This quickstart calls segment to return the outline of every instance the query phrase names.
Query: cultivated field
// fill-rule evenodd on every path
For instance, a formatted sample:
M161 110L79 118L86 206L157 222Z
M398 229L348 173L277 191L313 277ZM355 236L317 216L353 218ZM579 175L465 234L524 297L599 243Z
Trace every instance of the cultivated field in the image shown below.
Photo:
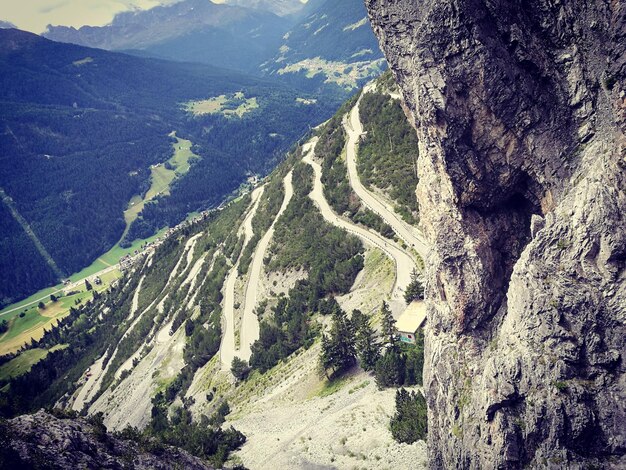
M69 287L71 295L61 292L55 294L58 298L57 302L52 302L49 296L44 300L45 308L40 309L36 303L10 312L0 318L9 322L9 330L0 337L0 355L16 352L24 345L29 343L33 339L38 340L44 335L44 329L49 329L68 314L71 307L79 305L94 295L87 291L83 282L74 287ZM99 292L106 290L113 281L119 278L121 274L119 270L114 269L101 276L102 284L96 286L92 280L93 289Z
M32 366L47 356L48 353L67 347L66 345L57 345L49 350L38 348L32 349L24 352L14 359L0 366L0 380L6 380L16 376L22 375L30 370Z

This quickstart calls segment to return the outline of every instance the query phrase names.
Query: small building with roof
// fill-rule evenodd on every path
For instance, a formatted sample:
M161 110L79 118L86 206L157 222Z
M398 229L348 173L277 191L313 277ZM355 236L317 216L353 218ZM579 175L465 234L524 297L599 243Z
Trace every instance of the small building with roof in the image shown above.
M416 340L416 334L419 328L423 326L426 320L426 306L424 301L414 301L409 304L405 310L396 321L396 329L399 335L400 341L408 343L414 344Z

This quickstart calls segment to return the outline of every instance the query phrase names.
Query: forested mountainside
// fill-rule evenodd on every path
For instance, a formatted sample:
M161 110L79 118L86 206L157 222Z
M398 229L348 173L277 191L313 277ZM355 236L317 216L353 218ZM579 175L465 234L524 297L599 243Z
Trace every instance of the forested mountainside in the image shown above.
M276 161L309 126L326 118L330 104L307 102L307 95L239 74L202 65L145 59L67 44L56 43L25 32L11 29L0 30L0 175L2 228L0 232L0 305L8 304L88 265L124 237L128 240L149 236L162 226L173 226L191 212L219 204L227 194L237 188L250 174L267 172Z
M420 148L418 195L421 225L433 245L427 264L428 326L425 330L425 385L429 411L429 456L431 468L560 468L626 468L626 255L626 174L624 167L626 152L626 3L616 2L527 0L523 2L447 0L405 1L366 0L373 26L403 94L408 115L417 130Z
M368 459L378 464L399 466L424 465L425 405L419 390L396 392L395 388L420 386L423 356L420 334L416 344L400 344L393 328L395 318L422 293L419 277L424 251L419 232L392 209L391 195L401 191L403 183L382 178L377 170L370 175L370 190L353 179L352 169L363 157L373 169L380 168L359 142L360 115L370 116L369 102L386 109L391 120L380 127L370 121L367 136L382 133L397 147L403 145L403 133L392 129L408 129L406 120L393 110L400 106L386 76L346 103L331 120L308 135L267 178L248 193L202 219L184 226L140 257L113 287L76 307L39 341L33 341L15 355L2 357L0 368L0 409L5 417L53 406L89 415L89 419L145 447L148 441L177 446L216 465L287 468L310 465L351 466ZM49 353L23 375L8 374L35 349ZM411 153L396 170L399 180L414 178Z
M268 11L280 16L296 16L300 15L305 6L312 2L318 0L311 0L311 2L304 2L300 0L224 0L218 3L225 3L231 5L236 5L261 10Z
M221 67L256 73L257 66L271 56L279 45L282 35L291 27L291 21L264 9L247 8L249 1L239 6L228 4L217 4L207 0L184 0L170 5L158 6L148 10L125 12L118 14L108 26L84 26L78 29L62 26L49 26L44 36L52 40L111 50L125 51L180 61L199 62Z
M284 35L282 44L274 57L261 65L261 70L265 74L310 91L344 93L357 88L370 79L379 75L386 65L376 40L370 28L363 2L359 0L329 0L313 5L304 17Z

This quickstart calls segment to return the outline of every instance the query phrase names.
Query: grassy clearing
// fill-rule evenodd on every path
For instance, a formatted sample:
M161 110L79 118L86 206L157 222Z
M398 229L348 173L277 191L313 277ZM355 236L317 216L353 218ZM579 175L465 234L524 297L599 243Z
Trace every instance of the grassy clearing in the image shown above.
M256 97L248 98L240 91L232 95L222 95L199 101L192 101L184 104L184 109L195 116L199 116L209 114L221 114L227 117L236 117L240 118L244 115L258 108L259 105Z
M145 206L145 204L158 196L166 196L170 194L170 189L173 182L184 175L189 171L191 164L193 158L200 158L192 152L192 142L188 140L182 139L176 136L176 132L173 132L169 135L177 140L173 145L174 154L167 162L158 164L151 167L151 186L143 198L139 195L135 195L129 202L128 208L124 213L124 217L126 224L126 228L121 238L122 240L127 233L131 225L137 218Z
M48 352L47 350L37 348L24 352L14 359L0 366L0 380L6 380L23 374L29 371L34 364L47 356Z
M350 394L352 394L361 389L366 387L370 382L369 380L365 380L358 385L352 388L347 392Z
M333 394L339 391L347 384L352 381L352 376L343 376L332 380L325 380L323 381L321 389L317 392L317 396L321 397L325 397Z
M74 66L79 66L91 63L93 62L93 58L91 57L86 57L83 59L72 62Z
M68 345L57 345L49 350L37 348L26 351L10 361L0 366L0 380L4 381L28 372L34 364L45 358L49 353L61 349L65 349Z
M297 99L296 97L296 102L306 105L311 105L317 103L317 99L309 99L298 97Z
M16 352L25 344L31 341L31 339L38 340L42 338L44 333L44 329L50 329L56 320L41 316L35 312L31 312L22 318L18 317L11 324L11 330L4 336L0 340L0 355ZM14 334L10 334L12 329Z
M350 62L330 61L317 57L315 58L308 58L296 63L290 64L285 67L277 71L279 75L290 73L298 73L304 71L307 78L312 78L319 74L323 74L326 78L325 83L334 83L344 88L348 89L355 88L359 80L369 77L380 75L384 60Z
M151 178L152 182L151 186L142 202L144 203L151 200L156 197L161 195L165 196L170 194L170 188L172 183L176 177L176 173L174 170L166 168L163 164L160 164L151 168Z

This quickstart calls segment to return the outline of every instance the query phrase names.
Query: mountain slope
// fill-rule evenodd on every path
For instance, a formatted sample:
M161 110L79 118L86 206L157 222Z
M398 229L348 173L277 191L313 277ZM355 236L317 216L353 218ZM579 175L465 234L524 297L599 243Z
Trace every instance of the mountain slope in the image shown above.
M303 8L307 4L300 0L221 0L214 3L223 3L272 12L277 15L282 16L297 15Z
M289 22L270 12L226 4L215 4L208 0L185 0L171 5L155 7L149 10L126 12L116 15L111 24L102 27L84 26L78 29L61 26L49 26L44 36L52 40L111 50L135 51L154 56L180 61L200 62L222 67L240 70L253 71L278 45L281 37L289 26Z
M370 28L363 2L359 0L329 0L319 5L288 32L284 35L282 44L274 57L261 66L262 73L308 89L328 89L352 90L369 79L380 74L384 64L378 44Z
M76 308L55 329L26 348L51 351L26 374L0 381L0 411L11 415L51 404L96 416L103 412L104 422L111 431L134 425L148 434L168 435L188 419L203 426L228 419L223 428L245 429L247 443L239 454L245 466L284 468L315 466L353 467L368 459L376 466L423 467L426 456L422 440L410 445L395 443L387 426L395 405L394 390L379 390L371 374L356 367L332 382L320 376L318 368L322 334L340 311L357 319L359 310L372 325L380 325L381 299L392 302L396 314L403 310L402 294L410 281L415 255L400 242L357 224L332 206L327 198L329 163L346 145L355 150L355 137L338 131L347 114L360 115L352 99L329 121L287 155L285 161L248 194L176 230L141 253L119 282L108 291ZM231 372L233 357L249 358L249 378L235 381ZM420 384L418 371L407 384ZM3 370L21 359L19 354Z
M132 225L128 235L129 239L151 235L157 228L179 222L187 213L214 205L243 182L249 172L266 172L276 158L312 123L324 118L321 106L298 103L295 92L240 75L206 66L145 59L53 42L18 30L0 30L0 37L0 131L0 187L13 201L16 208L65 275L82 269L114 245L132 220L124 220L124 213L132 197L147 195L157 177L167 172L163 165L155 172L155 165L166 163L179 148L169 133L177 131L193 145L195 156L185 174L179 173L167 191L160 190ZM20 224L9 220L11 213L8 206L3 211L1 264L3 280L0 298L8 303L49 284L52 279L43 259L21 234ZM213 106L210 114L185 109L182 104L190 102ZM228 115L230 103L248 104L239 114ZM9 247L24 246L20 251L9 251ZM35 257L23 258L23 253L32 253Z

